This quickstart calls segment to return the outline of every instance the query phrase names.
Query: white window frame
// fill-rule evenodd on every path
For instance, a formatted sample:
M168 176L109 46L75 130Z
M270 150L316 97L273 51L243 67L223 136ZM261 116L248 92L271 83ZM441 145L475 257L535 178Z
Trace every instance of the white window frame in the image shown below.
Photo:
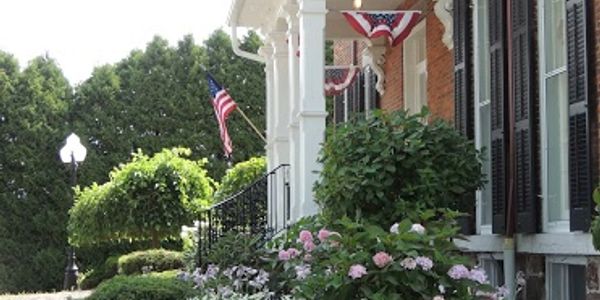
M546 256L546 260L545 267L546 270L545 275L545 289L546 289L545 293L549 299L551 295L550 294L552 290L552 271L551 264L561 264L566 266L573 265L585 266L587 269L587 258L584 256L563 256L553 255L551 256Z
M487 99L483 102L479 101L483 96L480 87L480 82L483 76L474 76L474 107L475 137L475 146L480 150L487 145L483 145L482 136L483 132L481 126L481 108L487 105L491 105L491 99ZM480 61L480 56L482 55L479 50L479 41L478 39L480 31L483 27L479 23L479 19L480 1L487 1L489 6L489 0L474 0L474 7L472 11L473 15L472 19L474 23L473 30L473 40L474 66L475 74L481 70ZM492 226L493 212L490 218L490 224L484 224L482 222L484 213L482 208L483 194L481 190L476 190L476 233L482 235L492 235ZM486 174L488 183L485 185L489 188L491 188L491 174ZM487 147L488 154L487 158L489 164L491 162L490 147ZM490 200L490 209L492 209L491 197ZM491 131L486 133L491 136Z
M487 253L485 254L480 254L477 256L478 260L478 264L480 268L484 268L483 266L485 261L489 261L494 262L493 269L499 268L499 267L495 262L498 261L503 261L503 254L501 253ZM487 270L486 273L488 275L488 279L491 285L494 286L498 286L500 281L497 279L501 279L496 277L496 282L494 282L495 274L488 274ZM505 279L503 278L502 278L503 281Z
M542 204L543 232L558 233L563 233L570 232L570 221L568 220L549 222L549 207L548 196L549 192L548 173L549 166L548 141L548 135L546 101L546 90L547 86L546 81L550 78L567 71L566 66L546 73L545 36L546 31L545 24L545 0L538 1L538 22L539 60L539 70L538 68L540 87L540 127L541 159L541 175ZM562 182L564 190L563 197L566 197L567 204L569 203L568 186L568 178L563 178ZM568 159L568 153L564 154ZM566 36L566 25L565 27L565 38ZM568 120L563 121L568 122Z
M428 99L427 94L427 83L428 79L427 72L427 53L425 53L425 59L417 64L413 61L410 61L408 58L414 59L415 54L409 52L407 45L409 43L414 39L416 35L422 32L425 45L424 50L426 52L427 46L426 18L413 28L410 34L403 43L403 75L404 105L404 109L408 110L412 107L420 106L419 110L411 113L418 113L423 106L427 106ZM426 94L424 99L415 99L410 97L407 79L409 75L414 78L418 78L417 74L425 74L425 88ZM411 105L408 105L410 100Z

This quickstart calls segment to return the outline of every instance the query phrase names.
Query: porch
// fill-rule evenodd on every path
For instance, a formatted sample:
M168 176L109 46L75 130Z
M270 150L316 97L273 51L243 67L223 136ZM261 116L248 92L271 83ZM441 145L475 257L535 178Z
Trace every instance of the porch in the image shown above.
M384 94L385 73L383 68L388 47L387 39L381 38L369 40L358 33L348 24L341 11L357 9L374 11L395 10L407 0L365 1L315 0L233 0L228 22L231 27L234 50L237 55L265 64L266 86L267 143L266 148L268 170L272 170L281 165L289 165L289 197L284 196L284 187L272 187L278 191L269 202L269 213L281 216L270 226L281 227L302 217L315 214L318 210L312 191L313 184L317 181L321 167L317 160L325 136L327 112L324 90L325 41L363 41L367 46L360 54L362 64L356 67L368 69L376 80L373 88L365 92ZM237 44L237 31L239 27L251 29L259 32L264 39L264 45L257 54L242 51ZM434 12L444 25L445 31L443 39L448 48L452 48L452 23L451 0L433 0L435 7ZM424 8L433 1L415 1L414 9Z

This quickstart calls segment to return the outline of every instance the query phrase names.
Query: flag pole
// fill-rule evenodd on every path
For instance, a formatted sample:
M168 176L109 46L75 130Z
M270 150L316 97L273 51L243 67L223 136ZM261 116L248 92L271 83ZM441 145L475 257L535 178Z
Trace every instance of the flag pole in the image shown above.
M248 123L260 138L266 143L267 143L267 141L265 137L261 133L253 123L239 107L240 106L236 106L236 108L237 110Z

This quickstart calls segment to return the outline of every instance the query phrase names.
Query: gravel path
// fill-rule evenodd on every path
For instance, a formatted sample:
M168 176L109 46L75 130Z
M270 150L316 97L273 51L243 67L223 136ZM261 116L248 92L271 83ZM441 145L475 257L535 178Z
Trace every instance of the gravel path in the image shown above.
M84 299L90 295L93 291L76 291L74 292L64 292L48 294L34 294L12 295L0 295L0 300L80 300Z

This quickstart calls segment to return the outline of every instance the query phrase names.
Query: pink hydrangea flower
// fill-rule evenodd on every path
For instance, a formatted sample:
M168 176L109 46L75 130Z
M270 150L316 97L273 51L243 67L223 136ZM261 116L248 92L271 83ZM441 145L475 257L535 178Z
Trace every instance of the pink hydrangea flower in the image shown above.
M362 277L367 274L367 270L366 269L363 265L359 264L354 264L356 265L352 265L349 270L348 275L350 277L353 279L358 279Z
M484 270L482 269L476 268L471 270L468 277L473 281L483 284L487 283L487 276Z
M324 228L320 230L319 231L317 235L318 239L322 242L324 242L330 236L331 232L328 230Z
M300 251L295 248L289 248L287 251L290 257L290 258L294 258L298 256L300 253Z
M285 250L280 250L278 254L278 259L281 261L287 261L291 258L289 252Z
M433 263L431 259L427 257L421 256L420 256L415 259L416 262L423 270L428 271L433 268Z
M316 247L314 243L312 241L309 241L305 242L303 246L305 251L310 252L312 252L315 248Z
M409 257L401 261L400 264L403 268L410 270L414 270L417 266L417 264L415 260L413 258Z
M420 224L417 223L412 225L410 230L408 231L410 232L414 232L418 234L423 235L425 232L425 227L424 227Z
M302 230L299 234L299 238L300 242L305 243L309 241L311 242L313 241L313 237L311 232L307 230Z
M378 252L378 253L374 255L372 259L376 266L380 267L378 268L383 268L391 262L393 261L393 259L388 253L384 252Z
M470 274L470 271L464 265L460 264L459 265L455 265L451 267L447 274L451 278L456 280L465 278L469 278Z
M444 297L442 295L438 295L436 296L431 300L444 300Z

